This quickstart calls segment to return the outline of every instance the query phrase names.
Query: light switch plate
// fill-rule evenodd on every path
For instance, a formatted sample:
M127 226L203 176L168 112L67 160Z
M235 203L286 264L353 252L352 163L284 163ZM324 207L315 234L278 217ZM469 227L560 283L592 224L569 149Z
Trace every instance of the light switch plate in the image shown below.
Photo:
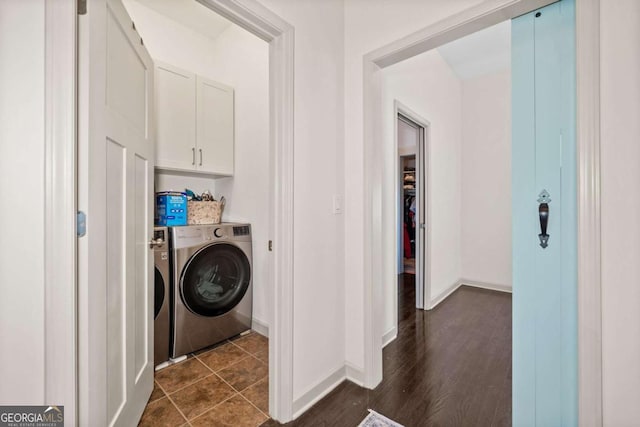
M333 214L335 215L342 214L342 200L341 196L337 195L333 195Z

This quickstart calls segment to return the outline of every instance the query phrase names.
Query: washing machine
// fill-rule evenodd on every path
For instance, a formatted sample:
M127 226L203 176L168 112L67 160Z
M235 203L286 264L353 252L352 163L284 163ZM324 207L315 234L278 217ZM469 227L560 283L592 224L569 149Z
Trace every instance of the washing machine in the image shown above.
M252 245L251 228L249 224L224 223L213 225L195 225L175 227L170 227L173 268L173 330L170 357L175 358L215 344L251 328L252 312Z
M169 259L169 236L167 227L154 227L154 239L153 244L155 269L154 282L154 365L156 366L168 360L170 348L169 342L171 333L170 310L171 274Z

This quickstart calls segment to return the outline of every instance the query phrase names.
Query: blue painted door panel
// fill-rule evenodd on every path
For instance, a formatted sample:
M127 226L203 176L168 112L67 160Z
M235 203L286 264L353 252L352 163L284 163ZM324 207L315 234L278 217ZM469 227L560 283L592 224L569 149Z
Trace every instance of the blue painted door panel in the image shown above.
M577 426L577 219L575 111L576 106L575 71L575 0L564 0L512 20L512 127L513 231L513 426ZM540 247L539 197L544 190L549 196L548 248Z

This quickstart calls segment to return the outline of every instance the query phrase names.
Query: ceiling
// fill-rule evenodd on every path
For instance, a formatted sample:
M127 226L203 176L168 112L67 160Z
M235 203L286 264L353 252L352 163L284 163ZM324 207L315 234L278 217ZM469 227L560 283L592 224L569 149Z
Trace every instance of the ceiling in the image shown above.
M441 55L460 79L464 80L504 70L510 69L510 52L511 24L508 20L442 46L437 49ZM195 0L128 0L145 6L211 39L215 39L233 23L212 11Z
M489 74L509 69L511 62L511 22L508 20L442 46L437 49L441 55L460 79L464 80Z
M231 22L194 0L131 0L143 5L211 39L215 39L232 24Z

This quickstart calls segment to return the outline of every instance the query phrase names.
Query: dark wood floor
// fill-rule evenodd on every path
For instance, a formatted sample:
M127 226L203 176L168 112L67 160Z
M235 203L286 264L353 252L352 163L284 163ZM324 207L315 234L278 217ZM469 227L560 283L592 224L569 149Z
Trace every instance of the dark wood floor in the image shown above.
M384 380L375 390L367 390L347 381L339 386L299 418L286 426L333 426L356 427L370 408L408 427L419 426L511 426L511 294L502 293L463 286L432 311L415 310L414 275L401 275L399 285L399 337L383 350ZM275 426L279 424L271 420L263 426Z

